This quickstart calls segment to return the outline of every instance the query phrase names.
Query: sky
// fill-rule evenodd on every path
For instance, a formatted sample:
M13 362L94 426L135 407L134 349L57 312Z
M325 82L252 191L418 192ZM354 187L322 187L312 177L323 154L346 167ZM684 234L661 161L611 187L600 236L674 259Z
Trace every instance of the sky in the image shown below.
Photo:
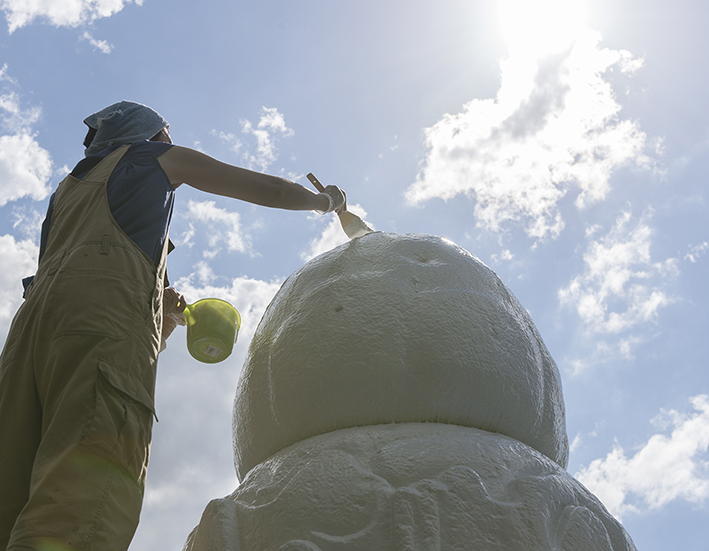
M562 375L571 452L568 471L596 494L643 551L706 550L709 499L708 267L709 73L704 69L709 9L703 1L463 0L283 0L190 2L185 0L0 0L0 251L5 267L0 273L0 338L2 342L21 299L21 278L35 272L41 224L51 191L83 155L83 117L123 98L151 105L170 121L173 141L205 152L225 162L275 174L307 185L308 172L347 191L350 206L379 231L441 235L464 247L491 267L529 310ZM199 364L188 355L180 327L159 359L156 403L160 421L155 426L143 515L130 551L180 548L209 500L231 493L237 485L232 459L231 412L234 393L249 341L264 309L285 278L313 257L346 241L334 216L270 209L209 195L183 185L177 192L171 235L177 246L169 261L171 280L191 301L212 295L232 301L244 321L233 356L219 365Z

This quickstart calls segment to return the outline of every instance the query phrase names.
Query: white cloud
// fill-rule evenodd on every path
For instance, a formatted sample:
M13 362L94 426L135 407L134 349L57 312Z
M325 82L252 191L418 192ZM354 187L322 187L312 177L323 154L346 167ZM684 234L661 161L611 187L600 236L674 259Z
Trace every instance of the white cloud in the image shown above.
M28 239L35 243L39 243L41 232L41 226L44 220L45 215L41 212L35 209L26 207L15 207L12 211L13 219L12 228L26 239Z
M36 200L40 200L46 198L50 191L49 180L52 174L52 162L48 151L42 148L31 134L0 135L0 206L17 199L28 196Z
M303 260L307 261L342 244L350 240L343 230L337 215L333 213L324 215L330 217L329 221L318 237L317 237L310 242L308 248L304 251L300 255ZM364 220L366 218L367 212L358 204L348 204L347 209ZM368 225L373 228L372 224Z
M598 224L595 224L590 226L585 229L585 236L588 238L592 237L602 230L602 226Z
M566 371L573 376L580 375L595 366L612 364L621 361L633 361L636 357L636 351L654 338L654 333L641 335L631 334L620 337L616 335L607 335L600 338L596 333L586 342L579 345L587 347L578 357L566 358L561 362L567 366Z
M13 76L9 75L7 62L0 67L0 81L4 81L14 85L18 85L18 84L17 80L12 77Z
M188 202L186 215L189 220L200 222L205 225L207 240L209 248L202 253L207 258L212 258L218 254L222 246L226 246L227 250L233 252L246 252L250 251L249 239L242 227L239 213L230 211L216 206L215 201L204 201L200 202L191 200ZM188 231L181 238L183 242L187 243L191 242L195 234L194 224L190 223Z
M605 458L595 460L575 474L577 478L601 499L610 512L620 519L625 512L659 508L672 501L680 499L695 503L703 503L709 499L709 409L709 395L700 395L689 399L695 411L687 415L673 410L664 412L665 423L672 427L670 435L659 433L652 435L640 449L630 456L617 444Z
M580 447L583 441L583 438L580 433L577 433L573 439L569 447L569 452L573 453Z
M191 248L194 244L194 238L196 234L196 230L195 226L192 222L188 222L188 228L180 234L179 237L175 237L173 240L176 246L185 246Z
M104 54L110 54L113 49L113 45L106 41L94 38L92 34L86 31L81 35L82 40L86 41L97 50Z
M18 240L12 235L0 235L0 256L3 260L4 267L0 274L0 333L3 341L11 319L22 301L23 288L21 282L22 278L35 273L39 249L37 245L30 239Z
M41 112L38 107L23 108L17 91L7 89L17 86L17 82L8 75L7 64L0 69L0 82L3 86L0 103L0 207L11 201L25 197L30 197L36 200L44 199L50 192L49 181L53 174L53 165L49 152L39 145L32 127L39 119Z
M685 254L684 259L692 263L695 263L709 251L709 241L704 241L704 242L694 245L690 247L688 252Z
M253 136L256 140L256 153L245 155L247 167L256 169L261 171L265 171L277 160L277 149L276 144L278 137L287 137L293 135L293 130L287 127L283 115L275 108L270 108L263 106L262 113L256 127L248 120L242 121L242 133Z
M200 261L195 265L194 270L191 276L192 280L196 279L199 285L205 286L211 284L217 277L214 272L210 265L204 261Z
M55 26L63 26L74 27L116 14L129 4L142 5L142 0L0 0L0 9L4 12L8 25L8 29L10 33L38 19L44 20Z
M55 177L59 179L63 179L70 174L72 169L67 165L65 164L55 170L54 175Z
M17 199L28 197L38 200L46 198L50 191L49 180L54 173L50 154L37 143L31 127L39 120L41 112L38 107L24 108L19 95L13 88L18 86L18 82L9 75L7 64L0 67L0 82L3 88L0 98L0 184L0 207ZM0 255L6 264L0 276L0 332L4 335L10 320L21 302L23 293L21 279L34 273L37 265L39 230L44 216L33 208L24 207L12 209L13 228L21 237L10 235L0 235Z
M12 91L0 95L0 109L2 126L6 131L17 132L28 132L32 125L36 123L41 115L41 110L36 107L23 109L20 104L20 98L17 92Z
M491 256L492 261L495 263L501 263L507 261L511 261L514 257L513 253L508 249L504 249L497 253L493 253Z
M255 124L248 120L241 120L241 134L256 139L255 151L250 151L239 137L232 132L212 130L212 134L229 145L231 150L241 155L244 163L247 168L264 172L278 159L277 143L280 138L292 136L295 132L286 125L285 118L275 107L268 107L262 106L259 121Z
M626 51L601 48L599 34L586 30L581 32L571 47L558 53L532 58L515 48L501 66L501 85L494 99L475 99L466 104L459 114L448 114L425 131L427 154L416 181L407 191L407 200L417 203L436 197L448 200L460 194L474 196L477 226L497 231L506 223L521 222L530 236L539 239L558 236L564 225L558 202L570 191L577 193L576 206L581 208L604 199L610 189L609 178L618 167L630 164L649 167L650 161L644 153L646 137L634 122L620 118L620 108L608 79L610 72L633 73L642 63Z
M585 327L591 333L616 334L654 320L659 310L670 303L672 299L663 289L663 279L676 274L676 259L667 259L661 262L653 262L650 254L652 231L645 217L631 227L631 213L625 212L618 219L608 234L590 242L584 255L585 271L558 292L560 303L574 307ZM634 337L627 337L621 345L621 351L628 356Z
M228 145L230 150L236 153L240 153L242 148L243 144L239 138L233 132L229 132L213 129L212 129L210 133Z
M279 112L277 108L273 107L273 108L262 106L262 113L257 126L258 129L268 130L282 134L286 136L290 136L293 135L293 130L287 127L283 114ZM245 125L247 122L250 127L252 125L246 121Z

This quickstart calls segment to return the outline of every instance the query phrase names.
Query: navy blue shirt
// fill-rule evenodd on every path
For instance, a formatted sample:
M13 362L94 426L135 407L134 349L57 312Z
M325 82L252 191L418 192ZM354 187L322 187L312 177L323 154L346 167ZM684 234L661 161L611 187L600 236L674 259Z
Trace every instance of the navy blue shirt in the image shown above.
M174 189L158 161L158 157L173 146L169 143L146 141L131 145L112 172L107 184L107 193L109 206L115 220L132 241L140 248L153 263L157 265L168 233L174 202ZM75 177L81 179L107 155L112 151L102 151L100 156L87 157L78 163L71 173ZM50 230L54 199L52 194L42 228L39 258L43 255ZM32 278L24 278L23 283L26 290L31 282Z
M145 253L155 264L159 262L163 247L168 235L174 200L174 189L159 163L157 158L173 146L171 144L147 141L131 145L110 176L107 191L109 206L117 223L124 231Z

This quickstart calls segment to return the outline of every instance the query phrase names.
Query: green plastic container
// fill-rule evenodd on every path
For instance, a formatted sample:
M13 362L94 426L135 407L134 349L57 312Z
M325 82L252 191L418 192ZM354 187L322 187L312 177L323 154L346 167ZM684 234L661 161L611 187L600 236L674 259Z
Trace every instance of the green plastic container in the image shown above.
M209 363L217 363L226 359L231 353L238 334L241 322L240 314L233 305L223 300L214 298L205 298L187 306L184 311L184 315L187 327L187 344L190 354L200 362Z

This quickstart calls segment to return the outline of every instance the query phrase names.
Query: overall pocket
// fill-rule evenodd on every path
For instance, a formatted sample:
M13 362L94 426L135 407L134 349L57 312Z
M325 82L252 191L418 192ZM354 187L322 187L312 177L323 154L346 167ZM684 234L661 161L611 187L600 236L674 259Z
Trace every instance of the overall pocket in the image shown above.
M154 402L144 385L134 374L130 374L103 360L99 360L96 393L96 411L91 433L87 439L93 441L110 458L112 463L133 480L142 486L144 482L147 470L153 418L155 415Z

